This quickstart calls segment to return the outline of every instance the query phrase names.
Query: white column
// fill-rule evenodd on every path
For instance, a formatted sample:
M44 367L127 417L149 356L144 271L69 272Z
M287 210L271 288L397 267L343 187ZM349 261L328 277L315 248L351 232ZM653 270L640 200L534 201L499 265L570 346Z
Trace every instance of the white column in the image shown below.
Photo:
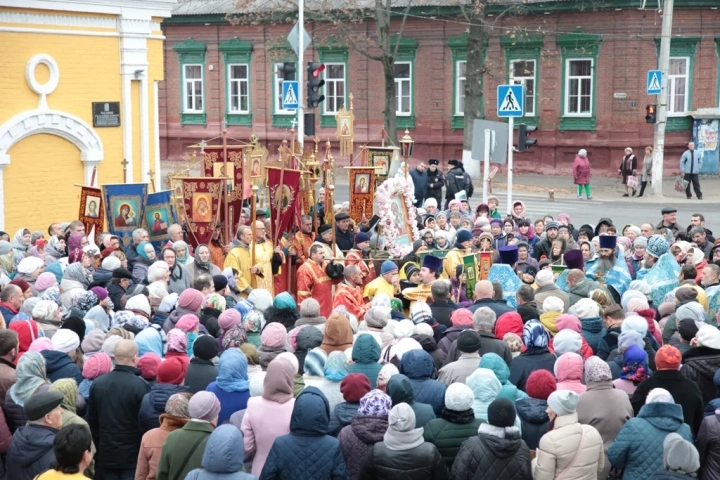
M131 83L132 79L128 74L123 77L122 95L123 101L123 116L122 120L123 128L123 157L128 162L127 167L127 175L128 183L132 183L133 179L133 158L132 113L132 92Z
M148 173L150 169L150 157L149 104L149 83L147 74L140 79L140 134L141 156L141 174L142 182L149 182L150 178Z
M155 183L155 190L158 191L162 189L161 161L160 158L160 146L159 123L159 82L154 80L154 141L154 159Z
M95 167L99 164L99 161L95 161L83 160L84 178L84 185L91 186L100 186L99 180L99 176L97 173L94 180L94 184L91 184L93 171Z
M0 230L5 230L5 213L4 190L4 170L10 163L10 154L0 154Z

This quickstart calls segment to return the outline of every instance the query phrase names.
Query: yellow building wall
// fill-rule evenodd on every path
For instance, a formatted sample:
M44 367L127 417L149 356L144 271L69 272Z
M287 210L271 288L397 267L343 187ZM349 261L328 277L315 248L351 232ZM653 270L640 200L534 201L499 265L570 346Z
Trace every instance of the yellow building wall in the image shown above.
M38 107L38 95L30 89L25 77L25 69L30 58L37 54L47 54L54 58L59 67L59 83L54 92L46 98L50 109L62 111L79 117L92 127L92 102L121 101L121 127L95 128L103 143L104 159L98 165L98 178L100 183L123 183L123 129L125 124L120 67L121 57L119 37L88 36L67 34L0 32L0 44L3 48L0 66L0 125L13 116ZM73 144L61 138L46 134L30 136L10 148L10 165L4 170L5 200L5 231L12 232L24 227L36 230L46 230L50 222L69 221L77 218L79 206L79 189L74 184L85 184L80 152ZM145 74L148 81L150 156L150 169L155 165L154 91L153 82L163 79L163 41L159 39L147 39L149 65ZM133 128L133 178L127 181L140 181L142 177L140 138L140 111L139 82L132 81ZM36 69L36 78L41 84L49 77L47 67L41 66ZM84 16L73 12L60 12L61 15ZM110 31L106 29L82 28L86 31ZM1 26L29 26L4 23ZM36 28L48 28L39 24Z

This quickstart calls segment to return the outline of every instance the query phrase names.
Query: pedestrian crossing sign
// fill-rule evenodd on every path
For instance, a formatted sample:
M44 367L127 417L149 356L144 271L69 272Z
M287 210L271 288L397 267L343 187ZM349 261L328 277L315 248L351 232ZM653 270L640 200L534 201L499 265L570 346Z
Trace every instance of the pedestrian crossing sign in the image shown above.
M524 90L523 85L517 84L519 85L499 85L497 88L497 116L502 118L507 117L522 117L524 114Z
M660 94L662 90L661 84L662 82L662 70L649 70L647 74L647 95Z
M285 110L294 110L299 108L298 81L283 81L282 86L282 108Z

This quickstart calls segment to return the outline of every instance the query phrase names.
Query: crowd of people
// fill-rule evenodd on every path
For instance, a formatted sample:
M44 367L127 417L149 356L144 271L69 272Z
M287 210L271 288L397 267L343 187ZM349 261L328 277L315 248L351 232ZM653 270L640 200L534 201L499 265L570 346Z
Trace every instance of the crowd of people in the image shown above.
M296 479L635 479L720 478L720 331L717 326L720 297L720 246L698 212L687 228L679 225L674 208L664 208L659 224L615 226L609 217L575 228L566 214L530 220L521 201L512 204L512 215L502 218L496 196L472 210L467 199L448 199L445 211L433 194L418 207L419 237L404 258L391 258L377 233L363 222L355 226L342 206L333 206L335 225L321 223L316 235L312 217L303 217L297 233L274 244L266 221L249 222L245 211L232 243L220 243L221 224L208 245L188 246L181 225L168 227L169 243L158 248L139 227L127 241L107 233L89 239L81 222L53 223L46 232L18 231L12 241L0 240L0 452L4 477L10 480L89 478L105 480ZM443 178L467 189L460 161L456 179ZM443 190L433 168L426 188Z

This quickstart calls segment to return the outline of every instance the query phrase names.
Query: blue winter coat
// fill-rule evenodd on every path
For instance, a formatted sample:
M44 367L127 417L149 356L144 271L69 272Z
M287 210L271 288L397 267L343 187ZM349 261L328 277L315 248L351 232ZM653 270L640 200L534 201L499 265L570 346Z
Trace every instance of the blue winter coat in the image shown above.
M597 353L600 340L604 337L607 332L603 324L603 320L599 317L580 318L580 320L582 327L582 334L588 344L592 349L594 354Z
M499 355L491 352L483 355L479 363L479 367L484 368L488 368L492 370L502 385L501 391L496 398L505 398L515 403L518 399L528 398L527 394L509 382L510 370L507 364Z
M281 436L276 439L269 453L260 477L261 480L284 480L347 479L346 467L341 447L337 439L327 435L329 420L329 402L317 387L306 387L295 401L290 423L290 434Z
M355 362L348 367L348 373L358 373L365 374L368 378L372 389L376 389L377 377L382 367L378 362L380 358L381 352L380 346L373 336L368 334L363 334L358 336L352 350L352 360Z
M356 416L360 405L359 402L343 402L336 405L332 413L331 411L328 430L328 434L337 437L342 428L351 424L352 422L352 418Z
M206 390L215 394L220 402L221 408L218 420L218 424L220 425L228 421L233 413L247 408L247 403L250 397L250 392L248 390L237 392L226 392L219 387L216 382L211 382L206 389Z
M410 380L414 388L414 397L415 401L431 405L434 411L436 416L439 416L444 407L444 400L447 387L445 384L431 378L434 372L434 362L430 354L422 350L412 350L403 355L399 369L400 373L406 375Z
M189 388L181 385L165 384L155 383L147 394L145 394L141 402L138 418L141 434L143 434L152 429L160 427L159 416L164 413L168 399L175 393L188 392Z
M255 476L242 472L244 461L244 439L240 429L232 425L219 425L208 438L202 459L202 469L196 469L189 472L184 480L255 480Z
M663 469L663 441L669 433L676 432L686 440L693 442L692 434L689 426L684 423L683 411L681 405L662 402L646 404L642 407L637 417L627 421L620 431L615 441L608 449L608 458L612 465L624 469L623 480L644 480L650 477L655 471Z
M8 480L31 480L40 474L50 469L55 460L53 448L53 443L57 430L43 425L30 424L19 428L13 435L7 455L5 467Z
M74 379L78 385L84 380L80 369L66 353L52 350L45 350L40 352L46 362L46 371L48 379L52 382L60 379L69 378Z
M515 404L518 418L520 419L521 425L522 438L525 442L530 450L534 450L538 448L540 440L549 430L550 420L546 411L548 406L546 400L536 399L528 397L518 400Z

